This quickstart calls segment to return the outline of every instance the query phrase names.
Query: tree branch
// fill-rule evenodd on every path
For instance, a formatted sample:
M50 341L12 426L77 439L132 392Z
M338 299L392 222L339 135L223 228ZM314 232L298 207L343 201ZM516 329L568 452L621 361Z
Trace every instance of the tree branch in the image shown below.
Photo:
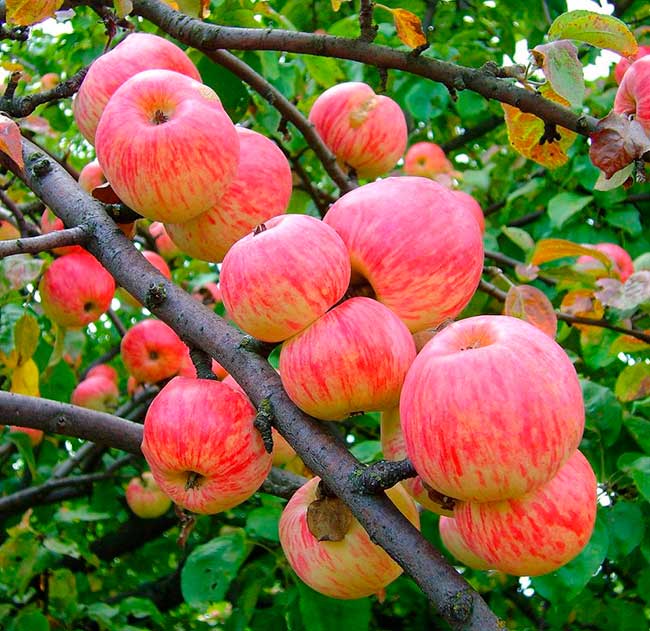
M15 219L19 230L23 238L40 234L36 227L26 221L23 213L18 206L9 196L5 191L0 188L0 202L11 212Z
M74 227L53 232L46 234L23 239L5 240L0 240L0 259L11 255L28 253L35 254L45 251L51 250L58 247L74 245L84 245L90 236L86 225L80 225Z
M464 145L483 136L505 123L503 116L492 116L472 127L467 129L462 133L440 146L446 154L459 148Z
M358 475L354 481L355 488L358 492L371 494L380 492L390 488L399 482L403 480L415 477L417 474L412 464L408 459L396 461L382 460L374 463L360 470Z

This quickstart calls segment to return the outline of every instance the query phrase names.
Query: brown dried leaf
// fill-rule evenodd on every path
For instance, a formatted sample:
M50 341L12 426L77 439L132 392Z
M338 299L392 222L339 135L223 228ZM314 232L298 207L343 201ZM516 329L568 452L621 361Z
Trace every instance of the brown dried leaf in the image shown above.
M349 508L339 499L335 497L324 497L316 500L309 505L307 511L307 521L308 527L313 536L319 541L342 541L347 533L352 523L353 516Z
M37 23L54 16L55 11L59 9L63 3L63 0L6 0L6 17L7 23L22 26L28 26Z
M102 185L97 187L92 190L92 197L106 204L117 204L121 203L121 201L112 188L110 184L107 182Z
M4 115L0 114L0 151L8 155L22 170L24 166L22 153L21 136L20 128L13 120Z
M541 330L553 339L557 333L557 318L552 303L542 291L530 285L511 286L506 296L504 307L504 314L524 320Z

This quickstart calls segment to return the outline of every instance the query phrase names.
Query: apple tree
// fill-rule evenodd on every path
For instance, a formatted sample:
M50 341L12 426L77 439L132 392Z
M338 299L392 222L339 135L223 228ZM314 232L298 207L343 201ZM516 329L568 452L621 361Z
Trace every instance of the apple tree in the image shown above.
M650 16L644 0L622 0L588 10L563 2L368 0L0 0L0 406L0 627L8 631L178 629L644 629L650 624L650 359L650 187Z

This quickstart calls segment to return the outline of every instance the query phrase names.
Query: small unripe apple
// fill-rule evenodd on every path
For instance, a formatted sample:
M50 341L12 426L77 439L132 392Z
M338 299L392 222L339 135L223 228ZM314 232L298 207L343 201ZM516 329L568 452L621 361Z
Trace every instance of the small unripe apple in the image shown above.
M29 437L32 447L39 445L43 441L44 432L38 429L12 425L9 429L12 432L20 432L25 434Z
M490 569L489 563L477 555L468 547L459 530L457 522L453 517L441 516L439 520L439 531L442 542L450 553L459 561L464 565L470 568L478 570L486 570Z
M72 404L94 410L107 412L112 410L116 407L119 396L119 392L115 381L105 376L97 375L88 377L79 383L72 392L71 399Z
M112 381L116 384L118 383L118 374L115 368L107 364L100 364L93 367L88 371L86 375L86 379L89 379L93 377L100 376L108 379Z
M141 476L132 478L128 484L125 493L126 502L134 514L141 518L147 519L151 519L159 517L165 514L171 506L172 502L170 498L159 488L151 472L145 471Z
M56 73L50 72L42 75L40 82L43 90L48 90L52 89L57 86L60 82L60 76Z

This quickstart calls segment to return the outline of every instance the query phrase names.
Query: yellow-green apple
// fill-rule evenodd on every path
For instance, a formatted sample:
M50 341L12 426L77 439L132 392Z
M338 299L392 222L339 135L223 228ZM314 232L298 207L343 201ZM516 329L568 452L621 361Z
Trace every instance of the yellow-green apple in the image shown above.
M53 213L49 208L45 208L41 216L40 225L42 234L47 234L56 231L63 230L65 226L62 220ZM76 245L65 246L54 248L51 251L58 255L64 255L72 253L86 252L86 250L80 246Z
M134 514L141 518L147 519L151 519L159 517L163 515L168 511L172 504L171 500L159 487L150 471L144 471L142 475L131 479L126 487L125 496L127 504Z
M25 434L29 437L32 448L38 445L43 441L44 431L34 428L30 428L19 426L13 426L12 424L9 428L11 432L20 432Z
M322 420L341 420L355 412L388 409L397 406L404 378L415 356L415 345L407 328L391 311L375 300L363 297L354 297L334 307L304 330L283 343L279 363L280 377L289 397L304 412Z
M634 115L636 120L642 125L648 135L650 135L650 55L645 55L630 65L625 73L616 93L613 110L618 113Z
M106 184L106 179L97 159L94 159L82 168L79 174L78 183L82 189L91 194L94 189L103 185Z
M164 258L168 260L178 256L181 252L180 248L171 240L162 222L152 222L149 227L149 234L153 237L158 253Z
M334 229L312 216L291 214L272 218L233 245L224 259L220 275L220 285L223 301L229 316L243 331L263 341L272 342L282 341L303 330L322 315L342 298L348 287L350 279L350 259L345 245Z
M617 83L620 84L627 70L633 62L647 55L650 55L650 46L639 46L636 54L630 57L622 57L616 65L615 68L615 78Z
M458 530L470 550L493 568L514 575L536 576L557 570L579 554L591 537L595 521L597 504L597 482L590 464L577 449L566 463L552 479L536 490L522 497L497 502L481 503L460 503L455 512Z
M172 43L156 35L145 33L133 33L114 48L94 61L87 73L73 102L73 109L75 120L82 134L91 144L95 144L95 133L106 104L118 88L131 77L143 71L151 69L165 69L186 75L197 81L202 81L199 72L184 51Z
M121 341L121 355L127 371L140 383L154 383L175 376L181 367L187 348L174 331L168 325L161 321L153 319L147 319L141 321L128 330Z
M147 218L168 222L185 222L210 209L224 193L235 174L239 159L239 141L235 127L223 108L218 96L210 88L187 76L168 70L147 70L130 78L117 89L106 106L97 128L96 139L97 157L104 173L114 192L126 205Z
M473 214L477 222L482 234L485 230L485 218L481 207L473 196L461 190L451 190L452 193L460 203L464 204Z
M290 199L292 188L291 170L287 159L275 143L259 133L240 127L236 127L240 143L240 160L236 175L219 201L211 209L194 219L181 224L167 224L167 229L174 243L192 257L220 263L234 243L243 237L256 226L275 216L285 213Z
M426 141L422 141L414 144L408 150L404 158L404 164L403 169L405 174L411 176L417 176L435 179L440 175L453 174L455 173L453 166L447 157L444 151L438 144Z
M372 296L392 310L414 332L437 326L445 320L457 316L469 301L478 285L483 267L483 247L480 229L472 212L463 205L459 205L453 193L441 185L426 178L404 176L389 178L360 187L346 194L331 206L323 221L339 233L349 250L352 266L352 285L360 294Z
M40 82L43 90L49 90L57 86L60 82L60 76L56 73L50 72L42 75Z
M53 261L44 274L39 285L42 307L46 316L61 326L68 328L80 328L98 319L110 306L115 290L115 283L113 278L97 260L89 252L81 251L65 255Z
M483 502L513 498L531 492L551 479L577 448L583 433L585 417L581 388L575 369L563 349L545 333L527 322L507 316L486 315L468 318L451 324L435 335L417 356L406 377L400 400L400 418L408 455L417 472L428 485L445 495L460 500Z
M107 364L99 364L89 369L86 375L86 379L89 379L93 377L100 376L112 380L116 385L118 382L118 374L115 368Z
M612 243L599 243L597 244L584 244L584 247L593 248L605 254L612 262L614 271L618 274L623 283L634 273L634 264L628 252L619 245ZM607 276L607 271L602 262L593 257L583 255L578 258L577 263L578 268L582 271L591 271L597 274L602 272L602 276Z
M396 407L381 413L380 437L383 455L386 460L396 461L407 458L406 447L400 425L399 408ZM421 477L417 476L400 482L408 493L420 504L426 509L438 514L452 517L455 501L451 498L446 497L432 489L425 487Z
M147 250L141 252L142 256L166 278L171 280L171 270L163 257L159 254L155 252ZM120 300L132 307L141 307L141 303L137 299L124 289L121 289L119 296Z
M490 569L489 563L470 550L459 531L457 522L453 517L441 516L439 520L439 531L442 542L451 555L467 567L478 570L486 570Z
M353 599L362 598L379 592L401 574L402 570L383 549L372 542L369 535L357 520L352 516L349 527L341 540L319 540L310 529L308 510L318 499L318 488L320 478L314 477L295 492L283 510L279 524L279 537L284 553L295 572L311 588L329 597L343 599ZM420 527L419 515L415 504L399 484L385 492L390 499L416 528Z
M272 465L271 455L266 452L261 436L254 426L256 411L244 395L218 381L176 377L164 387L151 404L145 418L142 451L160 488L179 506L200 514L212 514L232 508L249 498L262 484Z
M113 410L117 405L119 394L116 382L106 376L98 375L88 377L79 383L72 392L71 399L72 404L87 408L105 412Z
M18 239L21 235L19 230L10 222L7 220L0 220L0 240Z
M407 137L407 127L404 115L398 104L389 97L375 94L371 87L362 82L345 82L329 88L315 100L309 114L309 119L325 143L334 154L343 169L353 168L360 178L375 178L385 174L393 168L406 149Z

